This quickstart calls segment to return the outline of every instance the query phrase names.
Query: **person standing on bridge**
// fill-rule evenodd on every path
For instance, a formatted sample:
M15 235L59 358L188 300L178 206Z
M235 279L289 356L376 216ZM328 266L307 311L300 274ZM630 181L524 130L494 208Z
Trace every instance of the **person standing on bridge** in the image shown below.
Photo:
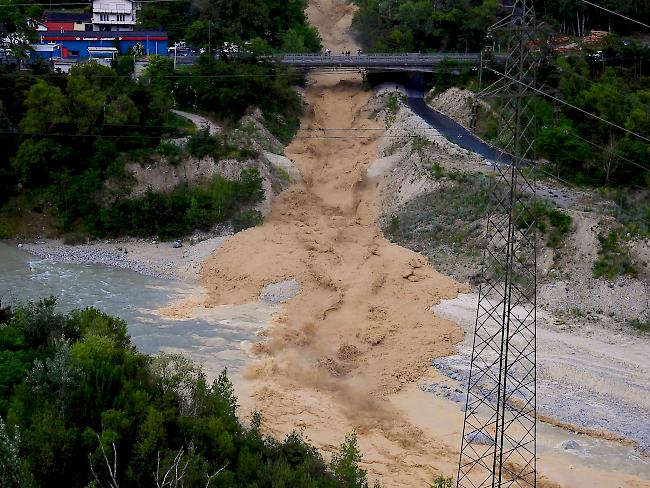
M325 51L325 55L326 57L330 57L331 55L331 51L330 49L326 49Z

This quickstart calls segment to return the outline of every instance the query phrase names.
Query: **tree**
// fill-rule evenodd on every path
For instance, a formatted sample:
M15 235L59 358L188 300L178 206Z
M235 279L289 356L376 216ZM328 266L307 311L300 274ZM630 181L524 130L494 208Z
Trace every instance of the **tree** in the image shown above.
M25 134L30 134L39 135L46 134L51 131L57 126L69 122L70 116L67 110L67 99L60 89L51 85L44 80L40 80L29 89L24 103L27 108L25 115L20 124L21 131Z
M358 446L356 434L353 432L346 435L345 439L340 448L338 453L333 456L330 466L337 479L342 482L344 486L351 488L368 488L367 477L367 471L359 467L358 464L361 460L361 455Z
M591 153L589 145L581 139L573 127L569 125L564 125L557 127L543 127L537 134L537 147L539 152L547 156L555 166L555 174L560 175L575 174L581 171L587 171Z
M27 52L30 48L30 43L36 39L36 30L29 26L27 21L28 15L27 11L22 8L13 7L11 0L3 0L0 4L0 39L3 39L3 47L11 50L13 56L17 58L24 58Z

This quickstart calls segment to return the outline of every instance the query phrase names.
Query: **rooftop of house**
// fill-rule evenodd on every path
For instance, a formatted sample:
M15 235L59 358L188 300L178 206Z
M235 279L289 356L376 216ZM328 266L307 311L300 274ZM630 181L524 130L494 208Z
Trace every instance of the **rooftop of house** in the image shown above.
M92 14L88 13L76 13L72 12L52 11L45 11L43 14L43 21L48 22L86 22L90 23L92 20Z
M75 31L64 31L62 32L52 31L38 33L41 37L48 40L56 40L60 38L77 38L86 40L93 39L112 39L121 38L126 40L136 38L139 40L148 38L152 40L156 40L167 39L167 33L163 31L89 31L85 32Z

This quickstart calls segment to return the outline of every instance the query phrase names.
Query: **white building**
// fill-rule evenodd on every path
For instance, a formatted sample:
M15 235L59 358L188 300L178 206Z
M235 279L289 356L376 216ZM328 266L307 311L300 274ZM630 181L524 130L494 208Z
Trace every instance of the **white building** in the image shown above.
M92 18L93 30L98 31L133 31L137 18L137 11L139 8L139 3L131 0L93 0L93 16Z

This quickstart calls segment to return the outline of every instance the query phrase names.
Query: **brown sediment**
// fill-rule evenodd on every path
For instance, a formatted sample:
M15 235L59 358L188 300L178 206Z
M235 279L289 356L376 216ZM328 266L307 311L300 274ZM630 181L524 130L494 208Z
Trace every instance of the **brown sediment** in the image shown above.
M251 398L241 400L248 410L261 410L266 431L280 437L302 427L308 438L326 453L335 451L347 432L357 430L365 468L386 487L427 486L440 471L448 475L455 455L405 418L386 398L423 375L433 357L451 353L454 344L462 339L462 331L451 322L434 317L429 307L464 290L463 286L433 270L421 255L389 243L375 223L378 213L377 182L366 178L367 167L377 156L378 135L371 131L320 131L324 128L365 128L379 125L364 111L371 94L363 90L360 76L326 74L311 78L305 95L309 110L302 121L302 131L286 152L299 169L303 180L276 197L271 211L263 225L237 234L204 262L201 279L207 290L207 306L255 301L264 285L293 277L301 283L301 292L285 305L266 334L267 340L254 349L260 359L247 369ZM353 11L351 5L325 0L310 5L309 15L322 30L326 46L333 50L357 48L347 33ZM331 29L323 29L328 17Z
M350 132L334 133L342 138L330 138L331 132L316 129L350 127L363 128L378 125L363 111L371 94L362 89L362 80L354 74L343 78L326 75L312 78L305 95L310 108L302 123L306 136L300 135L285 151L299 168L303 180L278 196L264 225L237 234L204 262L201 278L207 292L207 306L255 301L264 285L293 277L301 283L301 292L284 306L267 333L268 340L254 348L260 359L248 369L247 378L256 381L251 407L262 411L268 431L281 436L296 427L304 427L309 438L324 450L331 450L354 428L359 434L367 468L387 486L424 486L438 471L434 459L449 457L448 451L403 419L385 399L425 374L433 357L452 353L453 345L462 339L462 332L455 324L435 317L429 309L440 300L453 297L466 288L435 271L421 255L387 242L376 223L378 212L377 183L366 176L367 166L376 158L377 136L345 138Z
M407 408L392 401L396 394L425 375L433 358L452 353L454 344L462 339L462 330L451 322L434 316L430 307L467 289L435 271L423 256L387 242L376 223L379 212L377 182L367 177L367 167L377 157L378 135L373 131L325 131L320 129L378 127L365 108L370 97L359 76L328 73L311 77L305 96L309 108L301 124L303 130L285 152L299 168L303 180L277 196L264 224L235 235L203 263L200 282L206 287L205 307L256 301L264 285L293 278L301 283L301 291L283 307L264 334L266 340L253 347L258 359L246 369L246 395L240 396L244 415L254 409L262 411L264 429L277 438L302 428L309 440L325 453L334 452L347 432L357 431L365 469L385 487L426 487L437 474L454 475L457 468L459 432L451 439L438 436L431 424L449 421L461 422L456 412L428 410L425 422L411 416L422 404ZM354 51L357 46L347 33L355 7L335 0L312 1L308 10L311 22L320 28L326 49ZM547 487L559 486L539 476L537 485ZM167 311L184 314L182 304Z

